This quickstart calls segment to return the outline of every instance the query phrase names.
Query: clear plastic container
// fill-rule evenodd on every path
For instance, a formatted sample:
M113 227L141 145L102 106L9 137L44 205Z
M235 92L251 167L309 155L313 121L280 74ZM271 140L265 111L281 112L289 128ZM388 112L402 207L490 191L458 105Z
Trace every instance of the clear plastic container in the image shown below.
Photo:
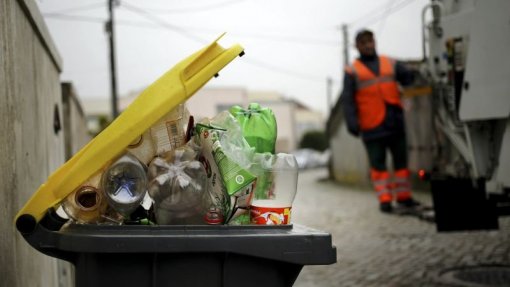
M109 167L106 170L103 174L101 181L101 185L110 206L116 211L126 217L130 215L141 203L147 191L147 178L145 168L136 158L128 153L119 159Z
M103 216L106 212L108 205L103 192L100 188L101 172L98 172L90 178L73 192L65 198L62 204L62 208L69 217L79 223L97 223L103 220Z
M297 191L298 171L298 167L297 162L294 156L290 154L278 153L280 154L263 157L258 174L262 173L260 184L267 186L264 190L257 190L254 195L250 208L250 214L251 222L255 224L271 225L290 224L291 220L291 208Z

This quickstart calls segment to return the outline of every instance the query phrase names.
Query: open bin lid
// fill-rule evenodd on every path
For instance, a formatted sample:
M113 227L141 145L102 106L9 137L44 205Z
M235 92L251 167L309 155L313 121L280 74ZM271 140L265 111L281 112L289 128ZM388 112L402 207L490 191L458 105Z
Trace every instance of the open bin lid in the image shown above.
M41 185L15 217L16 227L21 233L29 233L33 231L38 223L49 209L57 204L95 173L118 157L126 148L131 143L166 114L193 95L197 91L237 56L242 56L243 48L237 44L225 49L217 43L224 34L209 45L196 52L173 67L143 91L133 103L124 111L104 130L92 140L69 160L48 177L47 181Z

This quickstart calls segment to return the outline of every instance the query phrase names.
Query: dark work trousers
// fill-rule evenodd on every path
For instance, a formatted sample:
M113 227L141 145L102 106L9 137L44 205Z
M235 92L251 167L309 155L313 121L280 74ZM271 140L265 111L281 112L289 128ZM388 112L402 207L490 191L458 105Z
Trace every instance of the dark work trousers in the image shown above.
M379 171L383 171L387 170L386 159L386 155L388 148L391 154L393 162L393 169L396 170L407 168L408 161L407 156L407 148L406 137L405 133L399 133L384 137L370 140L365 140L364 142L367 152L371 168Z

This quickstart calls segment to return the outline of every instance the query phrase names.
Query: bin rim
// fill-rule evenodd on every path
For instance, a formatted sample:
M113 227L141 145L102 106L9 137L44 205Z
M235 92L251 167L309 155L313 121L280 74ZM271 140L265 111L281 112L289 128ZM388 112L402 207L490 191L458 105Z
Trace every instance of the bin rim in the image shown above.
M256 225L231 226L227 225L185 225L181 226L171 225L124 225L114 226L77 224L71 223L58 230L52 230L43 224L38 224L33 233L24 234L26 241L35 249L44 254L74 263L77 258L83 254L133 254L153 254L164 253L168 254L197 253L233 253L245 256L263 258L301 265L326 265L336 263L336 247L332 245L332 239L331 234L299 224L270 226Z

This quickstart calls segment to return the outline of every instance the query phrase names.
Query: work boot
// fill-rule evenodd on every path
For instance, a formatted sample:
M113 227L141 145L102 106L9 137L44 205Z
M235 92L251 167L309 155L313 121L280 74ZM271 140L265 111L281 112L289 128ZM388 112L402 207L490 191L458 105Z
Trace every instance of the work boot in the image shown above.
M384 203L380 203L380 211L384 213L391 213L393 209L392 204L391 206L391 202L382 202Z
M421 203L417 201L412 198L408 198L408 199L400 201L397 201L398 206L400 207L411 208L415 208L422 205L421 204Z

